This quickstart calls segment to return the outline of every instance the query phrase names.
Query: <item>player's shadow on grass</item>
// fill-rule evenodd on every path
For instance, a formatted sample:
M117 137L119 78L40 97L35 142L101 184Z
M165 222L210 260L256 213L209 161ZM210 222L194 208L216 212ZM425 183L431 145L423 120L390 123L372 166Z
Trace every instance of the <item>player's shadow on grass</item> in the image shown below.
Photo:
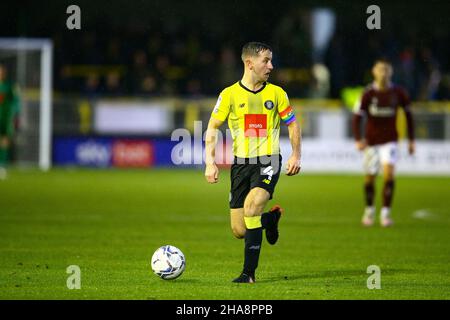
M367 278L368 274L365 269L353 270L326 271L319 272L281 275L258 279L258 283L280 282L287 281L292 281L304 279L310 279L331 278L339 280L351 280L356 278L354 277L363 277ZM387 275L385 274L391 275L397 273L412 273L416 272L415 270L405 269L387 269L383 271L382 268L381 273Z

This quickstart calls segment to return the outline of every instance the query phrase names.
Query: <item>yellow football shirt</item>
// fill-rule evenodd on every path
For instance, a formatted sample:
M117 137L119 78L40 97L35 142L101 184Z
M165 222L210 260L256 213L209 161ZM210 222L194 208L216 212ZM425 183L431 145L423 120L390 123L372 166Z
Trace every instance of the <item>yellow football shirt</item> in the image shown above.
M223 90L220 94L216 104L212 113L212 117L223 122L228 118L228 123L233 140L233 152L236 157L245 158L251 158L259 156L275 155L280 153L279 140L280 122L283 121L287 126L295 121L295 115L292 108L289 103L289 99L285 91L280 87L267 82L258 91L253 91L247 88L239 81Z

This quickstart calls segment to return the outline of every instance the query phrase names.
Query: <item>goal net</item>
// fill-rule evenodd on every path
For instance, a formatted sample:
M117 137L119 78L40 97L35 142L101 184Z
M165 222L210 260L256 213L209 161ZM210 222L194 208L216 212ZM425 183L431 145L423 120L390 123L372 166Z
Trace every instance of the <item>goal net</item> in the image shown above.
M0 38L0 63L6 67L7 77L17 89L20 108L18 129L13 140L13 164L20 166L38 166L43 170L48 170L51 166L52 99L52 57L53 45L51 40L47 39L13 38Z

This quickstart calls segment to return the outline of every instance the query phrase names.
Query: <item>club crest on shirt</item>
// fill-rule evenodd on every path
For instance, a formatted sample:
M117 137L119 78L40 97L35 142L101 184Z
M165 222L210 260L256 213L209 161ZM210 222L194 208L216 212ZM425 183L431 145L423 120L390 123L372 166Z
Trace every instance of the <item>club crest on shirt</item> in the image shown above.
M273 101L269 100L268 100L264 102L264 105L266 109L271 110L273 109L274 105Z

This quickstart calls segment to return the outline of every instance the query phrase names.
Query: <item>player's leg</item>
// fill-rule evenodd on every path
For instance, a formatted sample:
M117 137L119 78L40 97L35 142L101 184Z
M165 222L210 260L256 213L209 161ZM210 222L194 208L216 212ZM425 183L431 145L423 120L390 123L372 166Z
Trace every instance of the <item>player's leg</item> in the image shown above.
M9 137L4 135L0 137L0 180L1 180L5 179L7 174L5 169L8 161L8 153L10 142Z
M238 239L243 239L245 236L246 231L246 227L244 217L244 208L236 208L230 210L230 216L231 228L234 236Z
M0 114L0 179L6 179L6 167L8 163L9 157L9 151L11 143L11 139L14 133L14 128L12 119L7 110L6 109L6 113Z
M263 160L257 165L246 166L245 171L251 175L250 190L245 198L244 205L244 220L246 229L245 236L245 250L244 269L240 277L234 280L234 282L254 282L255 279L254 274L258 264L259 257L262 241L262 230L266 228L266 236L269 243L274 244L278 238L278 223L281 213L281 208L277 206L269 212L262 213L267 203L272 197L276 185L279 178L282 158L280 154L274 157L269 157Z
M362 224L365 226L373 226L375 219L375 207L374 203L375 193L375 187L376 175L370 174L365 175L364 186L365 204L365 208L362 220Z
M270 195L269 200L272 199L275 188L279 178L282 164L282 159L281 155L276 155L261 159L261 163L259 169L253 174L251 187L258 187L267 191ZM261 221L263 229L265 229L266 238L269 244L274 245L277 241L279 237L278 224L283 210L280 206L276 205L267 212L261 213Z
M375 195L375 183L377 175L380 165L380 161L377 147L373 146L366 148L364 152L364 169L366 173L364 183L365 208L364 213L362 219L362 224L365 226L373 226L375 219L375 207L374 203Z
M230 208L230 215L231 229L233 234L236 238L240 239L244 238L246 229L244 218L244 203L247 196L250 191L250 177L251 173L249 167L241 164L233 164L231 167L230 174L231 186L229 202Z
M285 211L278 205L274 205L269 211L262 214L261 219L262 225L266 232L266 238L269 244L274 245L277 241L279 237L278 224L282 214Z
M259 258L262 242L262 231L261 214L270 197L270 193L261 188L252 188L247 196L244 203L244 220L246 228L245 236L244 263L243 271L239 277L233 280L233 282L244 283L253 283L255 280L255 271L258 265Z
M391 217L391 208L395 184L394 179L394 173L395 169L394 165L387 163L383 164L383 179L384 183L383 190L383 205L381 211L380 218L380 222L382 226L387 227L392 225L393 221Z
M393 221L391 218L391 207L394 191L394 180L395 164L397 160L397 143L392 142L390 143L384 144L380 150L380 155L381 161L383 168L383 179L384 183L383 190L383 205L381 211L380 218L380 222L383 227L387 227L392 225Z

